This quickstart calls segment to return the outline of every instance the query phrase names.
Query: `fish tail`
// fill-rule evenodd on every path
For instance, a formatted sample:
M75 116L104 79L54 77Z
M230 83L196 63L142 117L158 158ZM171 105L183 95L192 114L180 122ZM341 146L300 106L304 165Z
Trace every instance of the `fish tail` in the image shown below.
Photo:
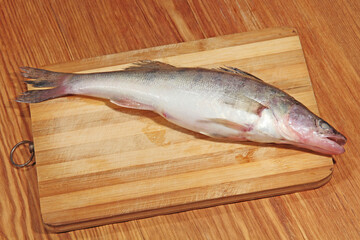
M68 89L66 85L66 80L71 78L72 74L55 72L35 68L27 67L21 67L22 75L24 77L32 80L25 80L25 82L37 88L54 87L50 89L36 90L30 90L17 97L16 102L32 103L36 103L44 101L50 99L69 94Z
M62 87L57 87L57 88L42 90L32 90L24 92L22 95L18 96L16 100L17 102L30 103L36 103L61 96L63 96L67 94L63 89Z

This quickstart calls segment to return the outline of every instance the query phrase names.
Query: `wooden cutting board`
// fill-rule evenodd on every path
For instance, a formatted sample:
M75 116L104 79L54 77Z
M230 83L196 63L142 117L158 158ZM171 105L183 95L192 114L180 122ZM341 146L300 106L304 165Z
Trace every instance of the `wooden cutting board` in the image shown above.
M50 230L57 231L64 231L204 207L276 195L319 187L330 179L333 165L331 157L314 154L294 147L246 143L223 143L178 127L152 112L120 108L106 101L93 98L70 96L31 105L32 124L36 155L40 200L43 221ZM212 68L226 65L236 67L249 72L282 89L296 98L317 114L318 111L299 38L295 30L287 28L276 28L254 32L242 33L195 41L127 52L45 67L46 69L67 72L95 72L119 70L138 60L147 59L157 60L178 66Z

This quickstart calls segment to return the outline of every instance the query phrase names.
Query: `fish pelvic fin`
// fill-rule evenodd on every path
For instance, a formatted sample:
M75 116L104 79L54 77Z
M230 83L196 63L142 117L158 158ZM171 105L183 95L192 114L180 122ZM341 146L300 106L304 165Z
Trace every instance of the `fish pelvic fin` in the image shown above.
M154 107L153 107L149 105L144 104L131 99L123 98L121 99L110 99L110 102L117 105L122 107L136 109L143 110L147 110L154 111Z
M241 70L237 68L228 66L223 66L225 67L221 67L216 70L218 70L232 73L244 76L245 77L246 77L263 82L263 80L247 72Z
M72 77L72 74L55 72L50 71L36 68L26 67L22 67L20 68L22 76L29 80L25 80L26 83L31 85L36 88L45 88L54 87L50 89L45 89L39 90L41 89L30 90L17 97L16 101L26 103L36 103L68 94L68 89L66 85L66 81Z
M127 67L129 68L124 69L124 71L149 71L153 70L172 69L176 69L176 67L172 65L157 61L147 60L141 60L141 61L134 63L133 66Z

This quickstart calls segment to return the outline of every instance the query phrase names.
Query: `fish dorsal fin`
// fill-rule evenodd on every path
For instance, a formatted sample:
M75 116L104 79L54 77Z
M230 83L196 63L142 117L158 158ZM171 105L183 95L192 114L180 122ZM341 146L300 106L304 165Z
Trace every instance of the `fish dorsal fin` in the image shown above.
M252 79L254 79L260 81L264 81L259 78L247 72L241 70L237 68L228 66L226 66L218 68L218 70L232 73L237 74L248 77Z
M123 70L125 71L147 71L152 70L171 69L176 69L176 67L172 65L157 61L147 60L143 60L139 61L132 64L134 65L127 68Z

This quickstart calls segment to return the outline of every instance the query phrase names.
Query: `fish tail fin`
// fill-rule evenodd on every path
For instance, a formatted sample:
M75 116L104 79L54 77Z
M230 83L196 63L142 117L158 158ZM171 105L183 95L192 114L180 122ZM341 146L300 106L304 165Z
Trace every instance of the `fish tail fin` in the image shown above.
M35 68L27 67L21 67L22 75L24 77L32 80L25 80L26 83L31 85L37 88L54 87L50 89L36 90L30 90L17 97L16 102L32 103L36 103L44 101L50 99L69 94L68 88L65 81L71 78L72 74L55 72Z
M49 89L43 90L32 90L24 92L22 95L18 96L16 100L17 102L30 103L36 103L44 101L50 99L62 96L67 95L67 94L62 87L58 87L56 88Z

